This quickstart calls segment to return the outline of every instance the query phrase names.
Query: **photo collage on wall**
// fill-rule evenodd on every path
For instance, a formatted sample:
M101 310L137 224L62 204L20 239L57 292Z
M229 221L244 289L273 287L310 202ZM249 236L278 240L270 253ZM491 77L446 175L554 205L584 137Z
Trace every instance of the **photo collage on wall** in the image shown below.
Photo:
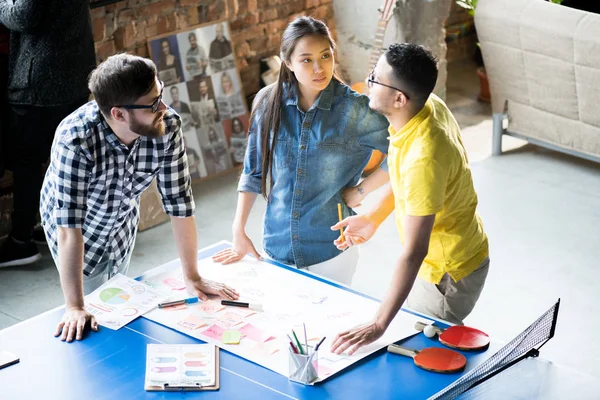
M190 173L193 180L203 178L230 169L243 162L246 148L249 117L230 39L229 24L224 21L148 40L151 57L157 66L159 79L164 82L163 101L180 115Z

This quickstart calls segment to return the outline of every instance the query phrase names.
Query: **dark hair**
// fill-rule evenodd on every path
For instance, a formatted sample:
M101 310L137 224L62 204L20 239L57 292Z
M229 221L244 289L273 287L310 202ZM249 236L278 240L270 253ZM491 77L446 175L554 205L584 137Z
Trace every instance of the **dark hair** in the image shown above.
M175 85L171 86L170 91L172 94L173 90L175 90L179 91L179 88L176 86Z
M190 32L188 35L188 40L192 38L193 37L197 39L195 32Z
M151 60L137 56L123 53L111 56L103 62L91 73L88 84L88 88L92 93L98 105L100 110L105 117L110 118L110 112L111 108L117 105L128 104L133 104L141 97L149 93L154 87L157 73L156 66Z
M293 72L286 66L285 61L290 61L290 57L293 52L298 41L303 38L311 35L320 36L328 40L331 47L334 52L336 47L329 29L323 21L310 17L303 16L296 19L289 24L282 35L280 51L280 55L282 62L277 81L267 87L255 98L250 118L251 127L259 107L261 112L261 128L259 134L261 142L262 159L261 163L262 169L262 179L261 193L267 200L269 191L267 184L267 175L270 188L273 184L272 166L273 160L273 151L279 131L281 116L281 107L284 84L289 84L297 87L297 81ZM342 82L334 67L333 78Z
M406 90L407 94L418 106L422 107L426 102L435 87L438 75L437 58L430 50L420 45L409 43L394 43L388 49L385 54L387 61L392 68L392 73L390 77L398 83L400 89Z
M244 130L244 127L242 122L241 121L238 117L234 117L231 119L231 123L232 133L235 133L233 132L234 128L234 123L237 122L241 128L241 132L245 131Z

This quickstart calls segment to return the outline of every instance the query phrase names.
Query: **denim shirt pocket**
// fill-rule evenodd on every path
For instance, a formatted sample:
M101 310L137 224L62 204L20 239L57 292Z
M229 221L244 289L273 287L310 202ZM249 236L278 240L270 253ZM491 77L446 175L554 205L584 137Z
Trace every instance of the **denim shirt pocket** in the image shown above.
M273 164L277 167L284 168L289 166L290 162L290 151L291 146L290 139L286 137L280 138L279 135L275 142L273 158Z
M317 144L317 166L319 170L333 170L342 169L350 163L353 164L360 158L360 148L349 143L341 141L342 138L337 138L334 140L329 139L322 141Z

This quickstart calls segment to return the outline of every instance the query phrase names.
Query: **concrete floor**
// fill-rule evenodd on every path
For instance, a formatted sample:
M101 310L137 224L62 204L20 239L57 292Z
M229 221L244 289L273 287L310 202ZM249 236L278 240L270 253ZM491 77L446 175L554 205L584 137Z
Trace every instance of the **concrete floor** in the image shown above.
M600 304L595 301L595 284L600 281L599 257L600 229L600 165L528 145L516 139L506 138L504 144L508 152L499 157L490 157L491 141L490 106L476 101L477 79L472 65L450 65L447 100L463 129L463 137L470 155L475 185L479 196L479 210L489 236L491 249L491 267L486 286L477 306L465 322L488 332L495 340L508 341L530 324L560 297L562 301L556 337L542 349L542 357L600 378L600 345L596 334L600 329ZM56 269L46 248L43 259L33 266L0 269L0 329L26 319L62 304L63 300ZM200 248L224 239L231 240L231 225L236 204L236 174L227 176L195 186L196 214ZM399 241L394 222L391 217L382 226L372 241L362 246L360 264L353 283L355 289L379 297L384 293L399 249ZM131 264L129 276L137 276L147 269L178 258L169 223L139 233ZM266 204L259 198L249 221L247 233L260 245L262 215ZM361 208L368 209L377 198L374 192Z

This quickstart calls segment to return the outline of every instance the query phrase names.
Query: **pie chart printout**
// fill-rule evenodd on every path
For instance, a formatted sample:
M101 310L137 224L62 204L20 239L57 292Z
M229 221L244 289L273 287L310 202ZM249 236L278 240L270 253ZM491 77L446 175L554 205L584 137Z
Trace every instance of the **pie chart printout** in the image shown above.
M104 302L111 305L119 305L124 303L130 299L130 295L126 292L119 288L105 288L99 295L100 299Z

